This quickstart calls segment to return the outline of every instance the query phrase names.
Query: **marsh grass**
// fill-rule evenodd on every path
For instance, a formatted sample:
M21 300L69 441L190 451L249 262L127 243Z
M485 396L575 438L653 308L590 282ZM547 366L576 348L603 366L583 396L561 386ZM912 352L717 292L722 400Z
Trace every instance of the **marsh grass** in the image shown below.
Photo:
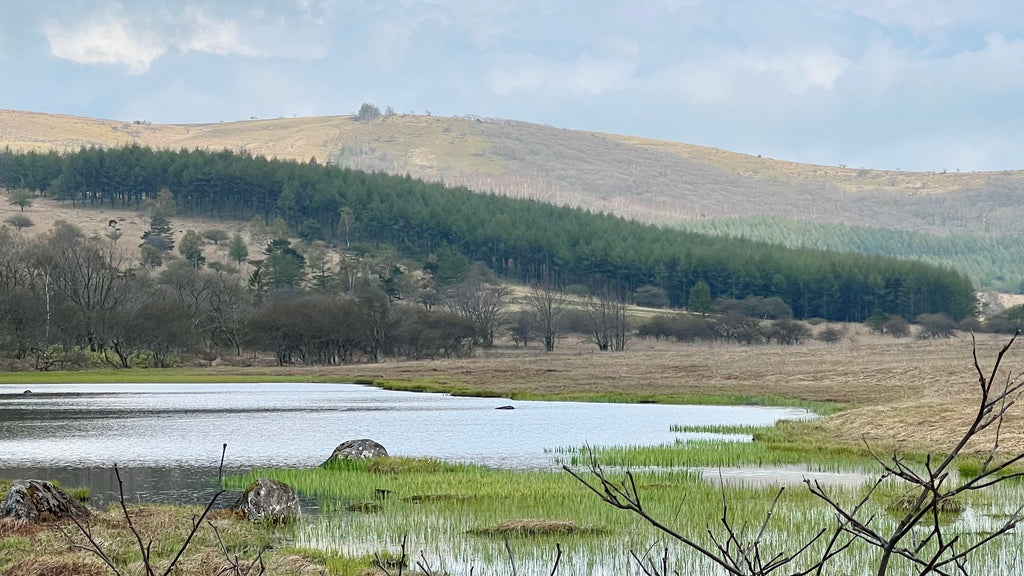
M605 575L632 573L626 551L668 545L681 574L715 574L708 566L672 544L664 542L660 534L631 515L607 507L566 474L560 472L497 470L474 465L425 462L418 466L403 458L397 466L383 465L383 461L349 461L339 465L299 470L262 470L226 480L229 486L240 486L257 476L271 476L292 485L304 495L316 497L325 513L295 526L295 547L312 549L352 571L366 563L357 560L409 537L411 549L425 551L452 573L466 573L474 565L477 573L503 573L508 561L502 538L509 537L524 574L548 573L556 541L565 549L566 573ZM698 474L681 470L645 469L634 474L646 508L685 532L702 538L721 515L723 496L729 503L729 515L734 525L754 526L762 519L778 487L719 485L703 481ZM769 540L780 548L811 537L817 529L831 525L832 516L811 493L801 488L790 488L783 492L778 515L772 521ZM857 551L837 569L853 574L874 553L867 549ZM887 482L879 488L877 502L893 502L903 495L905 488ZM344 512L344 506L356 502L376 502L381 510L374 514ZM834 487L837 497L854 503L867 487ZM1002 505L974 495L963 504L998 513ZM882 522L893 522L881 504L871 504ZM373 499L378 488L391 491L385 500Z
M815 422L796 422L780 421L773 427L729 426L673 426L674 431L725 434L742 434L752 436L751 442L724 442L712 439L679 440L674 443L654 446L567 447L556 450L556 454L563 463L575 466L586 465L592 454L602 465L642 467L691 467L695 468L749 466L806 465L810 471L881 471L880 467L868 449L862 445L823 441Z

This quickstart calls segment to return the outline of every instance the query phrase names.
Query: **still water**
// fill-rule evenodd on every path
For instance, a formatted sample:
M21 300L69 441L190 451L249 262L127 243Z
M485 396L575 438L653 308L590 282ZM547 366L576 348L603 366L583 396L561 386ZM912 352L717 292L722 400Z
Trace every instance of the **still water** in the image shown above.
M507 468L553 468L552 448L584 445L649 445L714 435L670 432L671 425L769 425L778 420L811 417L805 410L785 408L616 404L517 401L389 391L360 385L275 383L270 384L112 384L0 385L0 477L38 476L57 479L68 485L88 485L99 498L117 488L110 470L115 463L125 471L126 487L133 495L164 501L186 501L197 485L208 486L215 478L223 443L228 443L224 469L232 472L257 467L298 467L319 465L342 440L369 437L383 444L392 455L427 457ZM496 410L510 404L515 410Z

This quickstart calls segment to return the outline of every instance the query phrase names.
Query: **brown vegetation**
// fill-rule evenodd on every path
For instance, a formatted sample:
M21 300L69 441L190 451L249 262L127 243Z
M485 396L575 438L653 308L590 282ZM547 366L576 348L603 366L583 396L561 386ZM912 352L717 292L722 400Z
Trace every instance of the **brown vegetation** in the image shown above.
M1016 233L1023 171L988 173L920 173L798 164L688 144L560 129L512 121L404 115L385 116L371 122L356 122L352 116L272 119L199 125L157 125L0 110L0 145L17 150L75 150L82 146L115 146L134 143L160 148L197 148L243 150L272 157L333 162L358 169L389 172L465 186L475 190L588 208L652 222L667 223L691 219L772 214L813 220L946 233L950 230Z
M557 535L562 534L596 533L600 530L592 527L582 526L572 521L564 521L529 519L509 520L495 525L477 530L476 533L484 535L509 536L515 535L522 536Z

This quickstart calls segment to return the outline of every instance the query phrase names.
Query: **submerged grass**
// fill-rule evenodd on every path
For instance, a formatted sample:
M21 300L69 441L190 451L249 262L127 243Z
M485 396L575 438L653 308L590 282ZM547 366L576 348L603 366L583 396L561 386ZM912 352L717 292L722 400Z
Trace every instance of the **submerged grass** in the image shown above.
M669 546L674 564L681 573L700 575L714 573L705 562L663 540L662 535L632 514L612 509L565 472L496 470L480 466L401 458L393 465L385 459L341 462L314 469L260 470L226 480L229 486L241 486L262 475L288 483L307 496L316 497L324 514L296 526L294 545L336 567L331 573L354 576L367 569L366 556L385 548L393 549L408 535L410 550L423 551L450 573L466 573L475 565L478 573L501 573L508 561L503 539L507 537L524 573L548 573L556 541L564 551L565 573L604 575L632 573L627 551ZM646 510L680 531L710 545L707 529L719 534L723 498L729 503L728 515L734 526L755 526L762 520L779 488L768 486L717 485L703 481L698 473L672 469L646 469L633 475ZM820 529L832 525L833 517L825 506L804 488L784 489L778 508L786 513L774 515L768 534L769 544L783 550L810 539ZM904 496L906 488L888 481L879 488L866 513L878 515L878 530L895 521L884 508ZM841 573L858 573L875 552L857 546L849 559L835 567ZM1006 496L970 494L962 504L997 512L1006 504L994 501ZM855 503L868 487L834 487L829 491L842 502ZM359 502L376 504L374 514L346 511L346 506ZM1007 566L996 550L986 573ZM995 545L998 550L1019 544L1019 538Z
M779 421L774 427L728 426L674 426L673 431L727 434L743 434L752 436L752 442L724 442L712 439L680 440L674 443L654 446L572 447L555 450L564 462L571 465L586 465L593 456L603 465L642 467L711 467L805 465L812 469L822 471L855 470L880 470L878 463L864 445L824 441L818 422Z

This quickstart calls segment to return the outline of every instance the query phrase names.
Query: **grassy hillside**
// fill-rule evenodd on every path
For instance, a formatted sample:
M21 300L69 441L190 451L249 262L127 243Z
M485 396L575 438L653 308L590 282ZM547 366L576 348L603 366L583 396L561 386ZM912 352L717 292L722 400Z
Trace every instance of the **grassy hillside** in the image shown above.
M767 214L804 220L927 232L932 234L1021 235L1019 223L1024 215L1024 171L984 173L918 173L807 165L751 156L687 144L562 129L505 120L397 115L360 123L350 116L258 120L199 125L154 125L0 110L0 145L17 150L77 149L82 146L114 146L133 142L160 148L244 149L271 157L326 161L355 168L399 174L466 186L474 190L582 207L662 224L727 217L742 218Z

